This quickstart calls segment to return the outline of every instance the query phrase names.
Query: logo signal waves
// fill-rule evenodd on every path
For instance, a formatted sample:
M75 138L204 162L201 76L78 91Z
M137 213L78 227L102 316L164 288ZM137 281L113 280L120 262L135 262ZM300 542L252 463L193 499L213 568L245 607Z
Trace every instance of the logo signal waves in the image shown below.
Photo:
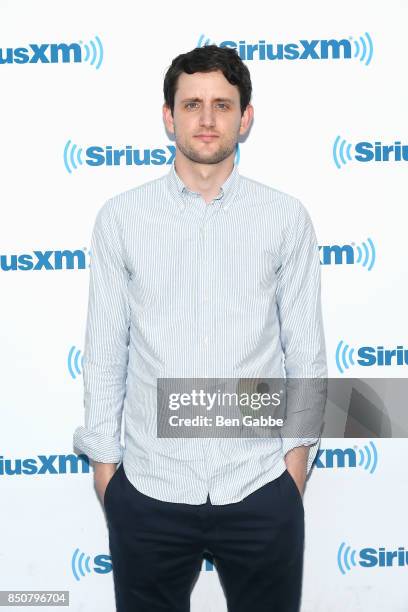
M349 161L353 159L351 155L352 144L341 138L341 136L337 136L334 142L333 149L333 157L335 165L339 169Z
M68 172L72 173L73 168L75 171L79 165L83 165L82 155L83 149L70 141L72 140L68 140L64 148L64 154L63 152L64 160L64 164Z
M99 37L95 36L95 41L91 40L87 43L82 42L84 41L79 41L82 47L84 54L82 61L88 62L98 70L102 64L103 58L103 48L102 43Z
M336 353L335 357L337 366L339 371L343 374L345 370L355 365L354 358L354 349L345 343L341 340L338 344L336 349Z
M355 449L359 456L359 466L373 474L376 469L378 461L378 452L376 447L374 443L370 441L369 445L366 445L362 448Z
M81 577L85 577L85 571L88 573L92 573L92 572L89 566L90 561L91 557L82 552L77 548L74 552L71 563L72 572L76 580L79 581Z
M204 34L201 34L198 40L197 47L201 47L211 45L209 44L213 44L209 38L206 38Z
M237 143L236 148L236 152L234 162L237 166L239 164L240 160L240 148L239 143Z
M83 356L81 356L81 351L74 346L72 346L69 352L67 362L69 372L72 378L76 379L77 375L81 375L83 366Z
M376 253L375 246L371 238L368 238L367 241L362 242L360 246L352 243L353 247L357 250L357 256L356 263L360 264L364 267L368 267L367 268L370 272L374 265L376 258Z
M371 38L368 32L365 32L364 36L365 37L361 36L353 41L355 49L354 58L359 58L361 62L365 63L365 65L369 65L372 59L373 53L373 43ZM350 37L351 42L354 37Z
M349 546L347 546L345 542L342 542L339 548L337 556L337 560L338 566L342 574L345 575L347 571L351 571L352 567L358 566L355 557L356 557L357 551Z

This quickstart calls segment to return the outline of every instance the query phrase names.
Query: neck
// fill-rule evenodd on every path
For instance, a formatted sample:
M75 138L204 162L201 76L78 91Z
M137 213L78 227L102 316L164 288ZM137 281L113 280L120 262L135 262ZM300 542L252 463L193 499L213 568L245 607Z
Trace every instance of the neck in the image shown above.
M201 164L193 162L183 155L177 147L174 164L177 174L189 190L199 193L207 203L210 203L219 193L221 187L233 170L234 162L234 153L222 161L216 164Z

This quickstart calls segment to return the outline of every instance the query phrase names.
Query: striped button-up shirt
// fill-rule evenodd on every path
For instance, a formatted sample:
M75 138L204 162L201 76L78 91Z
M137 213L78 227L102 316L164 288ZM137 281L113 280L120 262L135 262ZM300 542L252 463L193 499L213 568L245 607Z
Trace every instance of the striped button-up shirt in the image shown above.
M74 431L74 446L96 462L122 463L129 481L142 493L163 501L204 504L209 494L212 504L236 503L286 470L284 456L292 447L309 446L307 472L316 456L321 438L247 438L165 439L157 436L156 378L277 378L281 377L310 378L327 376L326 353L321 310L319 253L315 234L309 214L299 199L240 175L236 165L216 196L210 203L184 185L173 164L167 175L124 192L106 201L98 212L92 233L89 295L83 364L85 424ZM122 416L124 421L122 446Z

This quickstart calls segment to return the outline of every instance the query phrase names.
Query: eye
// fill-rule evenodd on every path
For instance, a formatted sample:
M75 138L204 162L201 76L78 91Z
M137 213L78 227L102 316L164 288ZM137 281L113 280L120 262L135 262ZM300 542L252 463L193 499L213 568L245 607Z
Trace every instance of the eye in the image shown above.
M198 103L196 102L188 102L190 103L186 103L185 108L190 109L196 108L198 105Z
M223 103L218 103L218 107L222 110L227 110L229 108L228 105L229 104Z

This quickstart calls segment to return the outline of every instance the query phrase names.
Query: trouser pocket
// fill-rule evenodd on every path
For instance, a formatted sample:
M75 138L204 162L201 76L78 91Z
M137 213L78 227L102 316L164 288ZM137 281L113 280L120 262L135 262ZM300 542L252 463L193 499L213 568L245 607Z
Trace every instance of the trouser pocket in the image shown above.
M111 490L115 480L117 479L118 475L118 474L122 469L123 463L121 463L109 481L105 489L103 500L103 504L105 508L106 507L106 503L110 495Z
M297 499L297 502L301 507L304 512L304 509L303 498L295 481L288 470L286 468L286 470L284 474L289 485Z

